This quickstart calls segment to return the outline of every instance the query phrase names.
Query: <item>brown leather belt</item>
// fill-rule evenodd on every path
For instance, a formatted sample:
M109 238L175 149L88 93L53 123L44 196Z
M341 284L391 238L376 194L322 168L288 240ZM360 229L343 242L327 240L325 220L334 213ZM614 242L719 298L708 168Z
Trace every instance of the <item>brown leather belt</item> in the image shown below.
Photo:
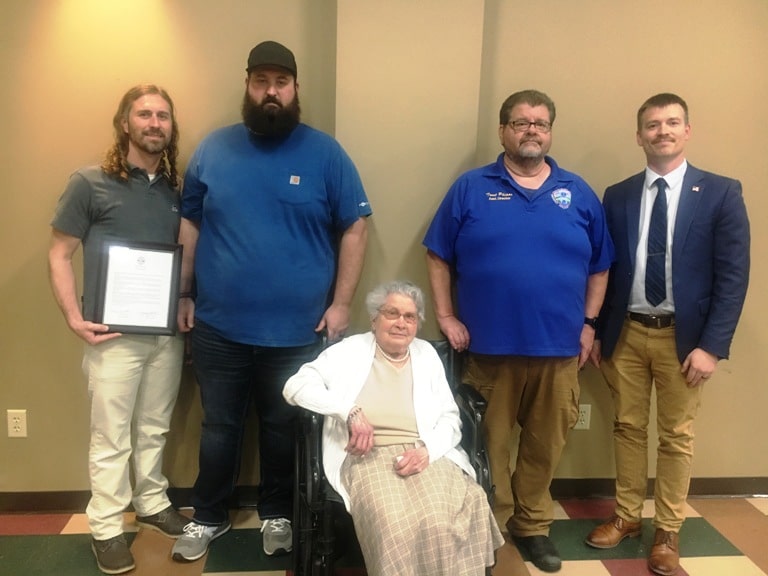
M639 323L648 328L660 329L669 327L674 325L675 322L673 314L665 315L658 315L644 314L633 312L627 312L627 318L631 320Z

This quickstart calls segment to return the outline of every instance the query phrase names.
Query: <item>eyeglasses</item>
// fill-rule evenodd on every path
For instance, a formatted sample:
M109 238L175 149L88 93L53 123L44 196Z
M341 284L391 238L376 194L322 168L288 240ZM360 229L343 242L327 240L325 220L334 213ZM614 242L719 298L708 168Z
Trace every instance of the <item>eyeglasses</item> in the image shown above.
M388 320L393 321L398 320L401 316L407 324L416 324L418 320L418 315L412 312L402 313L397 309L393 308L383 307L378 309L378 311L382 316Z
M536 121L532 122L525 120L516 120L508 122L508 124L516 133L520 133L528 131L529 127L533 126L536 132L542 133L546 133L550 132L552 126L550 122L542 121Z

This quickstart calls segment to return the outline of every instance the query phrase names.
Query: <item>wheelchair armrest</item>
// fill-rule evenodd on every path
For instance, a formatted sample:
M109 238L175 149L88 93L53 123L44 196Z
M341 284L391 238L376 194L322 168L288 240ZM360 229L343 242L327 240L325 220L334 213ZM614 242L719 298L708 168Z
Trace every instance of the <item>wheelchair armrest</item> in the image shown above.
M322 506L329 501L343 503L341 496L330 486L325 476L323 465L323 453L322 449L324 416L306 409L301 409L297 418L298 426L296 454L297 462L295 473L300 476L299 480L308 505L314 510Z
M493 507L495 489L491 476L490 466L486 449L483 428L483 421L487 408L487 402L477 390L465 383L460 383L456 388L456 400L459 410L462 423L462 439L461 444L468 456L476 474L478 483L482 486L487 495L489 502Z
M462 445L472 461L485 451L485 444L483 428L483 422L487 407L487 402L478 391L465 383L461 383L457 387L455 399L458 406L462 424Z
M300 409L297 419L298 427L298 433L308 447L311 453L316 454L320 454L322 445L322 433L324 417L317 413L304 409Z
M457 403L463 403L468 410L479 415L481 421L487 410L487 402L476 389L465 383L461 383L457 386L456 395Z

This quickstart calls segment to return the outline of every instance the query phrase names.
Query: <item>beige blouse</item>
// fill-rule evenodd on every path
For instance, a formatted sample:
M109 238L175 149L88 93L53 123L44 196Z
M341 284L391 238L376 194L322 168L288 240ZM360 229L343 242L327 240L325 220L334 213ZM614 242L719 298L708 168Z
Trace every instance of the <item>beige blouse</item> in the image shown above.
M367 380L355 401L361 407L374 429L374 445L381 446L396 444L413 444L418 437L418 433L413 403L413 378L410 358L401 366L397 367L384 358L377 349Z

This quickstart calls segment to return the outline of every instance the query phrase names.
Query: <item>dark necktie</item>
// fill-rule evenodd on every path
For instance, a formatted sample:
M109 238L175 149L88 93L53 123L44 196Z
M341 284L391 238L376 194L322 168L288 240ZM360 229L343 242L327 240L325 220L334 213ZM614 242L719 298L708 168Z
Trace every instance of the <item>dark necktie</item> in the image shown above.
M651 305L656 306L666 298L666 284L665 269L667 234L667 214L666 181L662 178L658 178L655 183L658 191L652 209L648 237L645 286L646 298Z

